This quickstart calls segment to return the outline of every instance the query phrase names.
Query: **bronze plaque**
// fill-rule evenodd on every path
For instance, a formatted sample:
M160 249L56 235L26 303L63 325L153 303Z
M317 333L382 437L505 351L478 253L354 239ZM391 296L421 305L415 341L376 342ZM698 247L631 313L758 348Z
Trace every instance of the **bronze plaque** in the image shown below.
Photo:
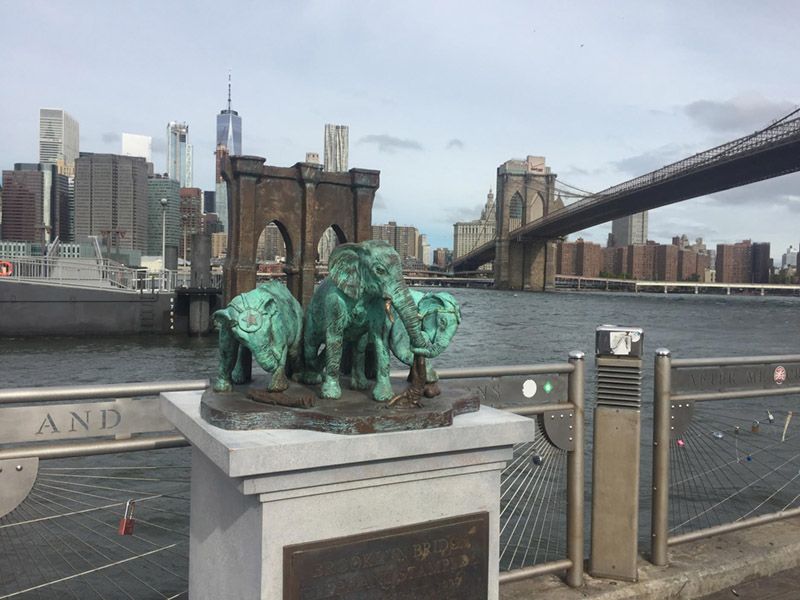
M489 513L483 512L474 514L363 534L284 547L284 600L427 600L485 600L488 595L488 545Z

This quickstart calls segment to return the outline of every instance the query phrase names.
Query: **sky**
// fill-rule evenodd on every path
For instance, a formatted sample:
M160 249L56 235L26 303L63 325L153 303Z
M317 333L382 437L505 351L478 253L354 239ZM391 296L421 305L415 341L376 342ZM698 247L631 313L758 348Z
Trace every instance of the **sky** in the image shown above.
M38 160L38 110L43 107L63 108L79 121L81 151L120 153L122 131L152 136L155 171L165 171L166 123L187 121L194 150L194 185L214 189L215 116L227 103L227 77L231 71L233 107L243 119L243 153L264 157L269 165L288 166L304 160L306 151L322 153L325 123L350 126L350 166L382 171L372 222L417 226L434 247L452 247L453 222L478 218L489 188L495 189L497 167L508 159L542 155L559 181L595 192L762 128L800 105L800 48L796 33L800 4L793 0L549 1L344 1L180 2L30 1L0 3L2 84L0 99L0 169ZM794 174L650 211L649 239L667 243L674 235L702 236L711 245L747 239L771 242L773 258L800 244L800 175ZM605 245L610 223L574 235Z

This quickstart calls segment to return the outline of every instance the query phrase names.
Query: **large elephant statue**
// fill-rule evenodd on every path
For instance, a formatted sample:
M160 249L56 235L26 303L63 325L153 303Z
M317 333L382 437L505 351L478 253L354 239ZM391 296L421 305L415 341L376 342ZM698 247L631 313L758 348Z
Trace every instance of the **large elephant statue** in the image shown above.
M431 343L432 348L428 358L439 356L450 344L456 332L461 321L461 311L458 303L451 293L443 292L432 292L424 293L416 291L410 291L415 302L422 324L422 330ZM414 359L413 348L408 334L402 321L398 319L390 319L389 345L392 352L398 359L408 366L412 366ZM430 361L426 361L426 386L433 386L438 380L438 376L431 365Z
M217 377L214 383L214 390L219 392L230 391L233 383L244 383L242 356L244 347L249 349L257 363L272 376L267 389L272 392L279 392L288 389L287 365L292 372L300 371L302 360L302 336L303 314L300 304L281 282L269 282L233 298L227 307L213 313L213 320L219 331L219 364Z
M343 348L346 344L354 346L352 389L368 389L369 383L363 375L364 351L368 343L374 344L376 359L376 382L371 396L378 401L388 401L394 396L389 377L390 363L388 344L387 314L393 309L405 326L414 353L426 356L432 351L431 343L423 334L416 304L404 282L400 257L393 247L384 241L372 240L354 244L344 244L337 247L329 258L329 275L315 291L305 315L304 354L306 370L302 378L307 383L322 383L322 398L341 398L339 378Z

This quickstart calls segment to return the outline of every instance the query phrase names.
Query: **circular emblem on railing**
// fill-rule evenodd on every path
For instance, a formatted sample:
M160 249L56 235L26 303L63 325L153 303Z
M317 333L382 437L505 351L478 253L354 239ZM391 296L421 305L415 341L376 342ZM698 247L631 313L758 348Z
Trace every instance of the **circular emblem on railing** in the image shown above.
M6 261L0 261L0 277L9 276L13 274L13 263Z
M783 383L786 379L787 375L786 370L783 366L777 366L774 371L773 378L775 383L779 385Z

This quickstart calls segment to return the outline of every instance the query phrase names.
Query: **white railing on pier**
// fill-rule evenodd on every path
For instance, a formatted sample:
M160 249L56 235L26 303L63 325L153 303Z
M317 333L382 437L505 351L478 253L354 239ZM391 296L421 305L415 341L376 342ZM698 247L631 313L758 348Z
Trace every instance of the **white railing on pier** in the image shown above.
M18 257L6 260L0 255L0 260L7 264L4 273L0 280L24 281L86 288L113 289L141 292L170 291L175 290L177 283L177 272L168 270L151 272L143 268L131 268L107 259L87 259L40 256Z

